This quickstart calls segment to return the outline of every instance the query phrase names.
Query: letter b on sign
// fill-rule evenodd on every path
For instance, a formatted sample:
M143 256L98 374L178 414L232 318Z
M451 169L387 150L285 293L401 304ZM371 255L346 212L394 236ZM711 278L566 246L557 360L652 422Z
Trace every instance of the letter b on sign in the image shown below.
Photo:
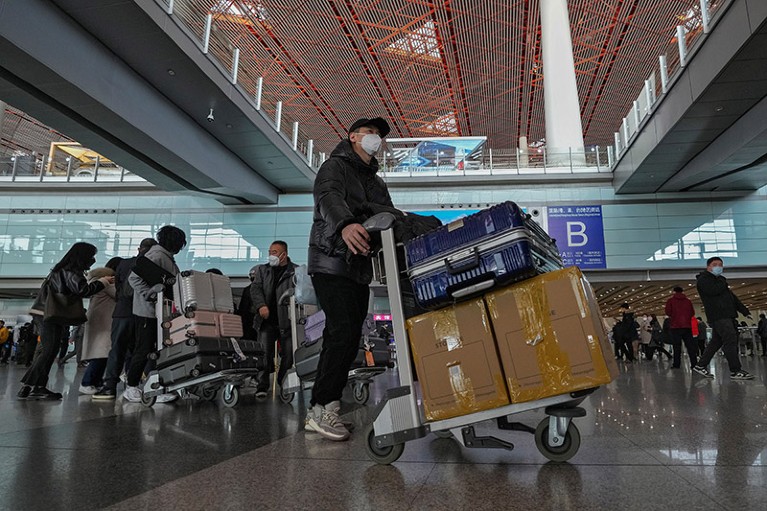
M586 226L583 222L573 221L566 222L568 243L568 247L580 247L586 245L589 240L586 234Z

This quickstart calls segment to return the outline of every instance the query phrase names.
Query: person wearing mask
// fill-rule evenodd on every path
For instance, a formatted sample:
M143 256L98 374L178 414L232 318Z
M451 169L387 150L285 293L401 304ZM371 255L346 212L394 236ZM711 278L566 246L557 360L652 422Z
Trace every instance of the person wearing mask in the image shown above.
M138 258L144 256L157 242L152 238L146 238L141 241L137 250L137 256L122 260L115 271L115 289L116 301L111 321L110 338L111 345L108 356L102 387L91 398L95 400L114 400L116 396L116 390L126 359L127 353L133 349L135 342L135 328L137 321L133 314L133 289L127 281L135 266Z
M270 384L270 375L274 372L275 342L280 341L280 361L277 382L281 386L284 376L293 364L293 353L290 322L287 307L279 301L283 294L293 287L293 277L296 266L289 258L287 244L283 241L276 240L269 247L268 263L256 267L256 271L250 287L251 310L255 313L252 327L264 345L266 351L267 369L260 372L256 380L256 397L261 399L267 396Z
M114 283L108 285L100 292L91 297L87 313L88 320L85 324L82 346L82 359L88 363L79 388L80 394L93 395L103 384L103 379L111 344L110 334L113 314L116 302L116 293ZM105 268L97 268L89 271L87 278L89 282L105 276L113 276L122 258L114 257L106 263Z
M135 324L135 348L131 357L131 364L127 374L126 389L123 394L124 399L129 402L140 402L142 397L142 390L138 387L146 365L153 366L153 361L147 363L148 355L157 349L157 320L155 306L158 293L165 290L163 284L150 285L133 271L128 278L128 283L133 289L133 312ZM176 275L180 272L174 258L186 245L186 235L182 230L174 226L167 225L159 229L156 236L158 244L151 247L144 256L150 261L171 274ZM176 394L163 394L157 397L157 403L173 402L179 396Z
M252 285L259 267L260 266L253 266L249 272L249 276L250 284L243 289L240 301L238 305L236 313L241 317L243 328L243 339L258 340L258 333L254 328L255 312L253 309L253 304L251 295Z
M637 357L641 359L641 354L644 354L646 360L651 360L650 344L652 335L651 322L651 317L645 313L639 320L638 322L640 326L639 332L640 342L640 355Z
M691 324L694 317L694 308L691 301L687 298L681 287L677 286L673 288L673 293L672 297L668 299L665 305L665 313L670 319L670 330L673 348L674 358L672 368L680 368L681 362L682 342L686 349L690 360L691 368L697 365L697 354L698 348L697 343L693 338Z
M698 353L700 357L705 350L707 339L707 332L708 326L705 322L701 317L697 317L696 319L698 327L698 334L696 339L698 346Z
M760 318L757 327L757 334L760 339L762 350L761 356L763 357L767 356L767 318L764 314L760 314Z
M32 310L38 315L43 315L41 326L41 351L21 380L23 385L16 396L21 400L54 400L62 398L62 394L47 389L48 377L56 356L60 340L68 326L53 318L45 320L44 314L47 292L58 293L77 297L80 301L80 308L82 308L82 298L93 296L114 282L114 278L106 276L88 283L84 273L95 263L96 247L88 243L78 242L73 245L61 260L52 269L39 293Z
M368 311L369 297L369 285L372 279L372 263L368 256L370 251L370 235L361 224L371 216L371 204L394 208L392 201L385 183L378 175L378 162L374 156L381 147L382 139L391 131L388 124L383 118L362 119L353 122L348 131L348 137L339 143L319 170L313 187L314 211L309 243L308 270L319 302L327 317L317 374L310 402L311 408L307 413L305 429L317 432L325 438L336 441L347 440L350 434L348 428L339 418L341 395L348 379L348 372L357 354L362 326Z
M2 358L0 359L0 363L7 365L10 355L12 347L12 342L9 329L5 325L5 321L0 319L0 350L2 350Z
M753 375L742 369L738 351L738 332L736 326L736 319L739 312L745 316L749 316L749 311L730 289L726 279L723 275L723 260L716 256L708 259L706 270L697 275L697 290L705 309L707 318L712 329L712 338L697 365L693 367L693 371L707 378L713 378L713 374L708 370L708 366L712 359L719 349L723 351L728 363L731 380L747 380L754 379Z

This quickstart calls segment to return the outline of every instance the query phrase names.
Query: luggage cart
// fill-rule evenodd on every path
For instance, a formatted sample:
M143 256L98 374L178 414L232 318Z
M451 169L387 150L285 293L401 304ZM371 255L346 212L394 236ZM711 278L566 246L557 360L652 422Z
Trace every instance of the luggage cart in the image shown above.
M240 389L246 379L256 376L260 371L256 369L227 369L221 371L191 378L182 382L165 385L159 380L159 372L155 370L151 371L143 386L142 403L149 407L154 405L158 396L165 393L178 392L181 397L195 397L200 400L213 401L217 398L220 390L222 403L227 407L235 407L239 401ZM160 350L165 346L164 341L168 336L173 306L172 301L166 299L161 291L157 296L156 310L157 324L157 351L150 354L150 358L156 359ZM186 343L197 342L191 338Z
M351 389L354 402L361 405L367 404L370 394L369 386L375 377L385 372L388 367L376 366L353 368L348 373L348 385ZM297 303L294 294L290 295L284 299L289 300L289 312L294 351L300 346L304 339L302 327L307 316L307 305ZM296 393L312 388L314 384L314 379L301 379L293 366L286 374L279 395L280 400L286 404L292 402Z
M480 423L494 421L499 430L525 431L534 434L536 446L543 455L552 461L561 462L568 460L577 453L581 441L579 432L572 419L585 416L587 411L578 406L595 388L502 407L438 421L428 422L424 421L414 388L411 361L411 352L405 326L397 253L392 228L381 232L383 247L374 266L379 272L379 280L387 286L395 337L397 341L397 363L400 386L387 390L384 398L375 411L373 422L365 429L366 451L371 459L380 464L391 464L401 456L407 441L423 437L431 432L440 437L454 436L465 448L500 448L511 450L515 447L511 442L494 436L476 436L474 427ZM548 417L543 419L536 428L509 420L514 414L543 408Z

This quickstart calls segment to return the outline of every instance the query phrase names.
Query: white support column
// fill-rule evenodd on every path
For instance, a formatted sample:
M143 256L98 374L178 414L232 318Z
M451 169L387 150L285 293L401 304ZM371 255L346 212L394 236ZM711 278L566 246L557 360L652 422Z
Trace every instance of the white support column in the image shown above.
M613 154L615 148L613 147L608 146L607 150L608 164L608 168L611 170L614 164L614 158Z
M621 144L620 133L615 131L614 136L614 143L616 156L620 153L621 149Z
M281 127L282 104L282 101L278 101L276 105L275 118L275 130L280 133Z
M659 65L661 77L661 81L662 91L664 94L667 92L668 84L668 72L667 59L665 55L659 55Z
M237 84L240 53L240 48L235 48L233 53L232 76L231 80L232 84Z
M174 0L169 0L168 3L167 9L166 11L168 15L169 15L173 14L174 6Z
M704 33L710 33L710 16L708 6L708 0L700 0L700 5L701 17L703 28Z
M633 103L633 107L634 115L637 131L638 131L641 120L641 115L638 101L636 99Z
M686 35L684 27L681 25L676 26L680 66L685 67L687 62L686 61L687 52L686 45Z
M528 140L526 136L520 136L518 144L517 161L517 171L521 167L525 168L529 167L529 147Z
M314 143L313 139L309 139L307 143L307 159L308 165L311 169L313 162L314 156L313 152L314 148Z
M630 138L629 132L629 128L628 119L624 116L622 123L623 132L623 136L625 141L625 147L628 147L628 143Z
M563 165L569 148L585 162L583 134L575 71L567 0L540 0L541 16L541 41L544 76L544 101L546 128L546 143L549 155L562 154Z
M651 80L647 79L649 80L645 80L645 89L647 104L647 109L649 113L653 104L655 100L654 96L655 96L654 91Z
M203 54L207 54L209 50L210 37L212 25L212 14L208 14L206 17L205 27L203 37L203 48L202 50Z
M292 147L294 151L297 150L298 146L299 122L295 121L293 122L292 131Z
M255 106L256 110L260 110L261 108L261 103L263 88L263 77L259 77L257 81L257 88L255 100Z

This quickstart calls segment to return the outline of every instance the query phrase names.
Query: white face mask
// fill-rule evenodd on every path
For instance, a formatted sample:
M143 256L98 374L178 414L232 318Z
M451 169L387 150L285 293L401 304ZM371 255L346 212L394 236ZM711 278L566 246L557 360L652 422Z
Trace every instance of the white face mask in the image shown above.
M280 260L279 256L273 255L269 255L268 258L268 264L273 267L279 266Z
M365 134L360 142L361 146L366 153L372 156L381 148L382 140L380 136L376 134Z

